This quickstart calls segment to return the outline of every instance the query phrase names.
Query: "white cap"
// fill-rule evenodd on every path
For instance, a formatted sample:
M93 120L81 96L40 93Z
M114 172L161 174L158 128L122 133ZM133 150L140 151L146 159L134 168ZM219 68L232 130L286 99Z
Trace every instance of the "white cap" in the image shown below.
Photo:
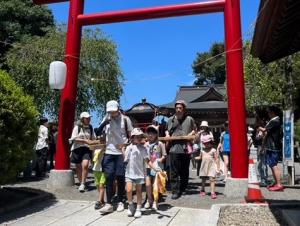
M111 112L118 111L119 109L119 105L117 101L113 100L109 101L108 101L106 105L106 112Z
M144 135L143 131L139 128L134 128L131 132L131 136L135 136Z
M80 119L85 118L89 118L92 116L87 112L82 112L80 115Z
M208 122L206 121L202 121L200 127L209 127L208 124Z

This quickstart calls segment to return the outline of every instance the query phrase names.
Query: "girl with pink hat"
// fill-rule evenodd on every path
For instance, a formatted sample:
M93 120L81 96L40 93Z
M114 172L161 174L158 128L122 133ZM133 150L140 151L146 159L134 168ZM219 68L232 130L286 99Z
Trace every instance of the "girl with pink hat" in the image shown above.
M200 194L201 198L202 197L206 195L205 188L205 184L207 179L211 180L210 181L211 193L211 198L216 200L217 196L215 192L215 179L216 175L220 170L219 160L217 152L215 148L213 148L213 138L214 137L209 134L208 134L201 137L201 142L203 145L203 147L201 151L199 156L197 158L202 160L200 171L200 176L202 180L202 184Z

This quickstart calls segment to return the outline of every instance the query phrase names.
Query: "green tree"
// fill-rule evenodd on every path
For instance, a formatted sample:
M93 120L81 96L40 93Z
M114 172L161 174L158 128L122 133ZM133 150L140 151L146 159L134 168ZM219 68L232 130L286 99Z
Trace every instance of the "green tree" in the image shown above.
M196 78L195 85L200 85L208 83L219 84L224 84L226 76L225 65L225 60L224 47L224 43L214 43L208 52L197 53L197 56L195 60L192 65L193 73L195 74Z
M251 43L247 42L245 48L244 70L245 72L245 81L247 85L247 104L248 108L261 105L265 106L274 104L274 103L282 105L283 108L286 108L288 104L287 100L290 93L294 98L294 107L298 108L296 104L297 98L299 101L300 80L299 78L300 68L300 54L298 53L291 56L291 62L288 62L287 58L280 59L275 61L268 64L264 64L257 58L252 57L250 53L250 47ZM292 73L290 79L289 76L288 64L290 64L291 69Z
M0 58L2 58L11 46L11 44L19 41L25 36L35 36L33 35L41 36L45 35L49 29L54 27L54 19L52 14L50 10L45 6L40 6L33 4L32 0L0 0Z
M24 170L26 163L32 158L34 144L37 136L37 120L38 113L31 97L25 94L21 88L16 84L6 72L0 70L0 148L1 152L0 159L0 185L14 180L19 172Z
M59 104L60 92L50 90L48 83L48 78L49 64L55 60L64 60L65 44L66 33L61 29L50 31L45 37L29 37L25 39L8 52L6 62L10 69L9 73L18 84L23 87L25 92L34 97L34 101L38 108L41 114L46 113L57 119ZM108 99L118 99L123 91L122 87L123 77L120 70L119 63L119 59L116 45L104 35L102 31L98 30L85 30L83 34L78 82L77 115L82 111L95 111L101 114Z

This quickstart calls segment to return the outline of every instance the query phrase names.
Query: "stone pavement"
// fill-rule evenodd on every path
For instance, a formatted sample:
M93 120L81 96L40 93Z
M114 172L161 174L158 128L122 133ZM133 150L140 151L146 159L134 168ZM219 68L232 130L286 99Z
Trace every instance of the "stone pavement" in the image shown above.
M93 178L90 174L88 180L90 190L84 193L79 193L76 185L67 189L54 191L47 188L47 178L42 180L21 180L17 183L6 186L13 187L24 187L38 190L42 192L53 194L55 199L46 200L22 209L4 214L0 218L0 224L7 225L28 225L32 226L39 225L108 225L181 225L216 225L218 220L220 207L217 206L228 204L238 205L244 200L241 198L228 198L224 196L224 184L217 180L217 189L218 197L216 200L212 200L210 196L200 197L199 192L200 179L196 175L196 171L190 170L190 181L187 194L181 197L177 200L172 200L169 193L159 205L159 212L145 211L141 219L136 219L127 217L126 212L110 214L103 216L97 211L94 210L94 203L97 196L97 192L93 182ZM286 188L284 192L269 192L266 188L262 188L262 193L270 204L274 205L291 204L300 206L300 189L299 188ZM210 188L207 184L207 192ZM296 172L299 177L299 170Z
M96 225L115 226L123 226L128 225L133 226L144 225L142 226L152 225L163 226L167 225L170 226L189 225L189 226L198 225L201 221L201 225L209 225L209 210L194 209L174 207L166 205L161 207L161 210L157 211L144 211L142 217L138 219L126 216L126 210L122 212L115 212L111 214L101 215L98 211L94 210L94 202L86 201L62 200L57 201L49 200L47 201L13 213L0 217L0 222L4 225L19 226L17 225L27 226L52 225L50 226L87 225L92 226Z

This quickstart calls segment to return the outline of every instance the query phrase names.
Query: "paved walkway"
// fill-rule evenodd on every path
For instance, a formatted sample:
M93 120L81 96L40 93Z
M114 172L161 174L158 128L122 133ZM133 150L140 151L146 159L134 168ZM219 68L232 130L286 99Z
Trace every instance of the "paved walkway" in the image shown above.
M53 194L55 199L51 200L48 199L17 211L10 212L0 216L0 224L5 225L28 225L32 226L39 225L103 225L107 226L112 225L116 226L121 225L167 225L171 226L180 225L186 225L190 226L197 225L216 225L219 215L214 211L217 204L238 204L242 202L243 198L228 198L224 196L224 185L218 180L216 190L218 194L218 199L212 200L209 196L203 197L199 197L199 191L200 179L196 176L196 172L191 170L190 173L190 183L188 189L187 194L181 197L177 200L172 200L170 192L159 205L159 211L144 211L141 219L135 219L127 216L126 211L119 213L115 212L107 215L101 215L98 211L94 210L94 203L97 196L97 192L93 182L93 177L90 175L88 182L90 183L90 190L84 193L78 193L77 185L60 191L52 191L47 188L47 183L48 179L37 181L22 181L8 186L15 187L24 187L38 190L47 193ZM284 192L269 192L266 188L262 188L262 193L269 202L273 204L279 203L283 204L292 202L299 205L300 201L300 188L286 188ZM296 174L300 175L298 169ZM209 186L206 190L209 191Z
M201 225L209 225L209 216L210 210L206 210L186 208L172 207L167 205L163 206L158 212L148 210L143 212L143 216L138 219L126 216L126 210L122 212L115 212L111 214L101 215L98 211L94 210L94 202L82 201L66 200L52 201L48 200L48 201L35 205L24 210L20 210L11 214L8 214L3 217L0 217L0 222L3 222L3 225L9 225L16 226L20 225L25 226L42 226L49 225L53 226L74 225L79 226L87 225L92 226L96 225L115 226L135 225L152 226L166 226L164 225L172 226L189 225L189 226L198 225L201 221Z

